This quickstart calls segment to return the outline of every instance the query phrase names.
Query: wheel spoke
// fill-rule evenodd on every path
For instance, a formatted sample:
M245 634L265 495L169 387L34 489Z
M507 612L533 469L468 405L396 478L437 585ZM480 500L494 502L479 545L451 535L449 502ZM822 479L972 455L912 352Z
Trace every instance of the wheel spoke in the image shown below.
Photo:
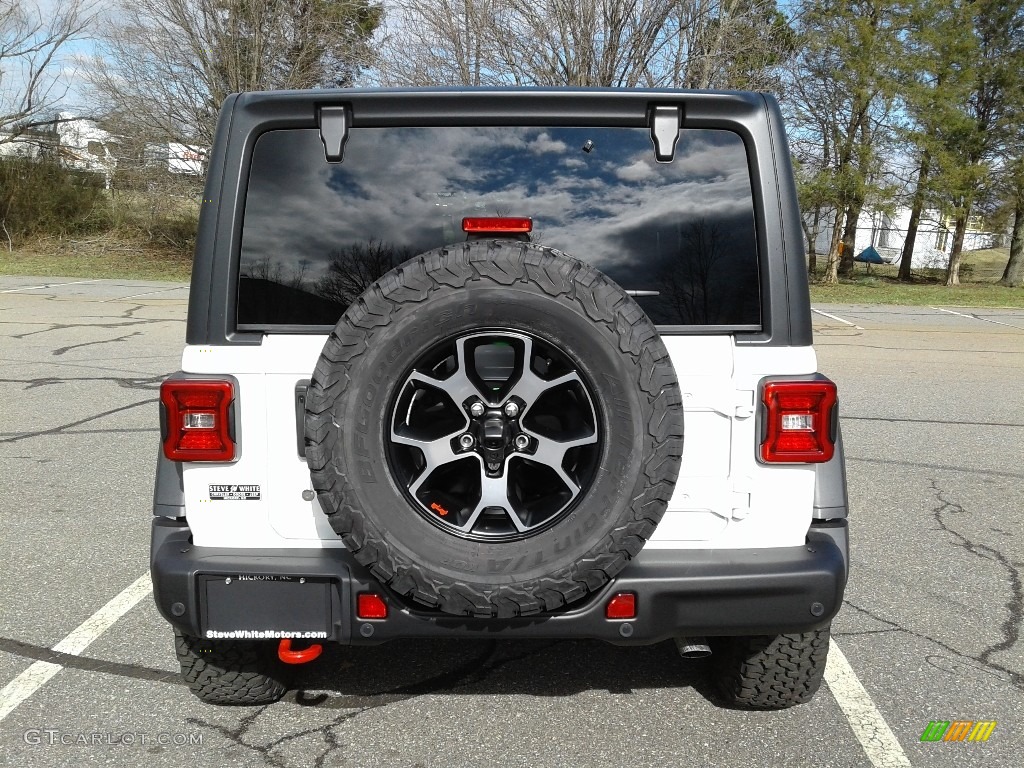
M524 370L520 379L513 388L509 396L517 396L527 404L527 411L533 406L543 393L551 389L573 382L583 385L578 373L574 371L550 380L543 379L534 373L527 362L524 366Z
M464 457L464 455L455 453L452 449L451 440L458 431L434 440L424 440L401 434L392 427L391 438L393 442L419 449L422 453L425 461L425 465L422 471L408 487L409 493L415 494L425 480L439 467Z
M460 409L465 401L470 398L479 398L480 394L478 389L468 378L463 370L460 369L446 379L437 379L421 372L415 371L410 374L406 383L411 383L434 388L445 392Z
M572 448L596 443L598 439L596 431L588 436L566 441L557 441L526 430L536 442L536 449L532 455L526 455L523 457L547 466L556 473L572 494L573 499L580 493L580 488L568 475L563 468L563 462L567 451Z
M465 402L470 399L487 399L487 394L481 391L468 375L465 345L467 339L461 338L456 341L456 360L457 368L451 375L444 379L439 379L417 370L411 372L405 383L406 387L413 382L446 392L460 410Z
M485 509L497 507L503 509L519 532L525 532L528 527L520 520L508 498L508 474L506 470L500 477L490 477L485 474L481 463L481 496L477 505L464 525L459 528L465 532L470 532Z

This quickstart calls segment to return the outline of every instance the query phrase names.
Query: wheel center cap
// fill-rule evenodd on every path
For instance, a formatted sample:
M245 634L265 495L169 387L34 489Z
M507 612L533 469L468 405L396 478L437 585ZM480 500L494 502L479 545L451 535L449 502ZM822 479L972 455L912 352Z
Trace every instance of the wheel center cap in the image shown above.
M511 441L510 426L507 419L498 411L491 411L483 416L480 433L481 437L481 448L484 460L487 466L488 474L500 474L507 448Z
M485 450L502 450L506 444L509 430L508 425L504 417L498 416L491 416L483 420L482 439L482 443Z

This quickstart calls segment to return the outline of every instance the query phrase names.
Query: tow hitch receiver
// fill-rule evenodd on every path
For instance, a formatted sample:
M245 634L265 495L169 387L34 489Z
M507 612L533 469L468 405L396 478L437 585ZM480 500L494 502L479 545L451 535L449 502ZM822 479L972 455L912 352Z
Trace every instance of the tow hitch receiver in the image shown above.
M279 643L278 652L279 658L283 663L295 665L307 663L313 661L321 655L323 649L321 644L312 644L307 648L299 650L291 650L291 638L282 638Z

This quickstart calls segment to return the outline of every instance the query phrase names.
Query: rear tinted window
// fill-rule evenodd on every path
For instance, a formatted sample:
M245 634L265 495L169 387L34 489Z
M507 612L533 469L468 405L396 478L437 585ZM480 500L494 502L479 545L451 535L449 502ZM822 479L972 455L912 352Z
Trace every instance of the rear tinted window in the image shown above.
M447 127L443 128L355 128L350 133L343 164L327 164L318 130L284 130L264 133L255 144L248 185L240 257L238 324L245 331L284 325L332 326L350 302L386 271L421 252L466 239L461 220L467 216L512 216L533 218L532 240L588 261L631 292L657 325L724 325L742 330L760 327L758 267L752 193L744 145L739 136L728 131L684 129L672 163L656 163L648 128Z

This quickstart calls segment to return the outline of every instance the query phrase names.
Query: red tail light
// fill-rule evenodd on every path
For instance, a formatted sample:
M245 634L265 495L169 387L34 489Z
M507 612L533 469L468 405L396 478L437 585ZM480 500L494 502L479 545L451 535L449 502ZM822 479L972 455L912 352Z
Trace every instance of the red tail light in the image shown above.
M360 593L357 597L357 618L362 619L386 619L388 615L388 610L387 605L380 595L369 593Z
M211 380L172 379L162 382L160 395L165 417L163 446L165 457L174 461L230 462L235 459L235 444L232 437L231 406L234 399L234 387L231 381Z
M463 232L478 234L524 234L532 231L532 219L528 217L465 217L462 221Z
M765 420L764 439L760 447L760 457L763 462L778 463L818 463L830 461L834 452L834 435L833 414L837 399L836 385L827 378L807 381L775 381L766 383L763 388L762 400L765 407Z
M637 613L636 594L631 592L625 592L614 595L606 604L606 619L632 619L636 617Z

